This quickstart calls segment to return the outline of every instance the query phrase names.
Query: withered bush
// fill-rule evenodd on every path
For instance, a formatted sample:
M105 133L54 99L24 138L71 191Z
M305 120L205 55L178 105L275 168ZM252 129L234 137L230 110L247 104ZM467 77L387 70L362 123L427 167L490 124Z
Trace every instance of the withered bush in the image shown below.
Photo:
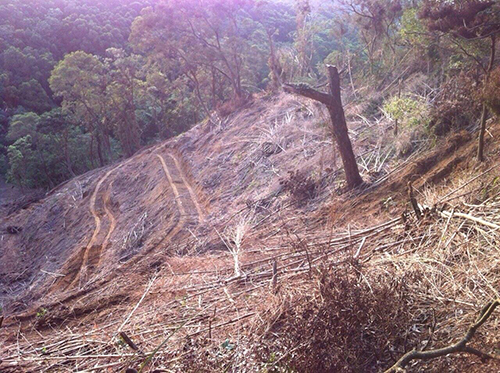
M284 191L289 192L293 201L299 205L305 204L308 200L313 199L316 195L317 190L318 186L315 180L311 176L307 176L303 173L299 171L289 171L289 177L285 179L281 179L280 183L282 186Z
M430 125L436 135L445 135L453 129L456 130L464 128L476 121L480 114L481 106L480 100L478 96L478 85L475 79L469 74L463 72L444 83L437 97L430 114L431 118Z
M382 113L380 109L384 101L384 96L380 94L375 94L374 96L369 99L364 108L362 112L362 115L368 118L381 117Z
M286 307L281 316L273 326L269 334L274 336L275 346L271 340L267 341L263 360L272 361L271 357L288 353L275 368L303 372L376 372L390 364L392 359L397 358L406 345L408 347L414 339L411 328L412 318L409 309L405 279L394 280L389 275L382 275L369 281L363 277L355 266L348 266L342 271L334 273L324 270L318 276L318 294ZM277 348L281 351L272 351Z
M483 99L493 112L498 116L500 116L500 66L492 71L490 78L488 82L485 86L483 94Z
M241 96L243 97L235 97L219 105L218 104L217 111L218 115L223 118L228 117L228 116L244 106L249 102L250 98L246 96Z

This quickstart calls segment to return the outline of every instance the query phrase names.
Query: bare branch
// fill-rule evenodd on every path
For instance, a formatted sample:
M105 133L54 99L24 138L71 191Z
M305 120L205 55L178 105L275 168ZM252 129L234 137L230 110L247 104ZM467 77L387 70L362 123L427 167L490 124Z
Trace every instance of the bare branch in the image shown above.
M500 298L489 303L482 309L478 318L469 328L464 337L458 342L452 345L442 348L433 350L425 351L412 350L404 355L391 367L384 373L394 373L404 371L404 367L409 364L413 360L427 360L443 356L454 353L463 352L473 354L479 357L484 361L496 357L492 355L484 353L474 348L466 346L467 344L473 337L478 328L484 324L492 314L496 307L500 305Z
M284 87L285 92L296 94L318 101L326 105L330 105L332 99L330 95L323 93L312 88L305 84L285 84Z

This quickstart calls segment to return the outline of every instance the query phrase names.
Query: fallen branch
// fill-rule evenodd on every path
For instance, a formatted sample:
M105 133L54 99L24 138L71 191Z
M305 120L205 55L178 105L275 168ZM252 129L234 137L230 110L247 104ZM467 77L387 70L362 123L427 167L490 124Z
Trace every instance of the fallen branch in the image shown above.
M496 164L488 169L482 173L471 179L464 184L448 193L444 196L439 199L438 202L439 203L443 202L447 202L452 199L446 199L458 191L464 188L470 184L474 181L488 173L499 166L500 165Z
M500 226L496 224L477 217L473 216L472 215L458 212L449 212L444 210L439 213L444 217L448 218L455 217L460 217L477 223L493 229L496 230L500 229Z
M136 351L139 351L139 349L137 346L130 338L125 332L120 332L120 336L127 345L132 349Z
M359 256L364 245L366 241L366 237L363 237L363 238L360 245L357 250L353 257L353 259L357 259Z
M156 274L150 281L147 287L142 296L138 302L132 310L128 316L120 326L118 329L117 334L121 332L123 328L128 322L132 316L144 299L148 293L156 279Z
M464 337L458 342L450 346L438 349L427 351L422 351L412 350L401 357L392 367L385 371L385 373L390 373L405 372L404 367L409 364L413 360L427 360L443 356L454 353L463 352L473 354L479 357L484 361L495 357L494 356L480 351L474 348L467 346L467 344L473 337L478 328L487 321L497 306L500 305L500 297L484 306L477 320L469 327L469 328Z
M138 372L141 373L144 369L158 352L163 348L174 334L175 334L186 325L190 322L194 320L195 318L201 314L201 312L200 312L187 319L180 324L153 350L141 364Z

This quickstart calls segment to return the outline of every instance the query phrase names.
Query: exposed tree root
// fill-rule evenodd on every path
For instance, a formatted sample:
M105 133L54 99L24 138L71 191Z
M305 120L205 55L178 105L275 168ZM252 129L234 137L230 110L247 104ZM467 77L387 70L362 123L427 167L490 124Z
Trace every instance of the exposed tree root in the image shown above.
M458 342L452 345L442 348L426 351L418 351L414 349L404 355L391 367L384 373L392 373L403 372L405 371L404 367L409 364L413 360L427 360L443 356L454 353L463 352L472 354L478 356L484 361L496 357L468 346L466 345L473 337L480 326L487 321L497 306L500 305L500 297L484 306L477 320L469 327L469 328L464 337Z

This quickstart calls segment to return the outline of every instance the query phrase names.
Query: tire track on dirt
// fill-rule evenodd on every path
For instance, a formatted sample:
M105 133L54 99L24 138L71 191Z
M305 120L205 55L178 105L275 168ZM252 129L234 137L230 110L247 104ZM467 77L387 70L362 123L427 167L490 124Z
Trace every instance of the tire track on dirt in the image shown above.
M197 194L188 181L184 173L183 172L179 162L177 158L171 154L167 155L173 160L175 165L184 185L188 191L192 202L195 206L198 214L198 222L201 223L205 218L205 214L197 198Z
M109 208L110 202L110 195L113 182L109 185L107 194L104 198L104 206L105 216L110 220L110 226L103 242L101 245L94 245L101 230L102 220L97 211L96 207L97 197L101 187L111 174L134 160L134 157L132 157L108 171L97 183L92 194L89 204L89 210L94 218L95 226L93 234L90 240L84 249L82 259L78 265L77 264L78 269L75 274L69 285L65 286L64 290L71 288L81 280L86 274L87 268L89 264L89 259L92 255L92 260L95 264L94 267L98 266L101 260L101 253L105 248L108 243L112 233L116 227L116 219Z
M108 193L104 196L103 201L104 216L111 222L102 245L95 245L101 231L102 223L102 219L97 210L96 205L99 193L103 185L113 173L133 160L133 157L127 161L106 172L98 181L91 196L89 203L89 209L91 214L94 219L95 227L91 238L87 245L79 251L77 256L70 260L70 269L67 274L54 284L53 289L56 290L61 288L65 291L76 286L82 279L88 275L87 270L90 260L95 268L101 263L101 253L108 244L111 236L117 225L117 221L110 208L110 192L113 182L111 182ZM181 200L181 194L176 186L165 160L160 154L155 154L160 161L165 174L174 194L176 205L180 215L178 220L171 229L170 233L165 236L161 242L173 237L181 230L186 223L186 212ZM153 151L159 149L157 146ZM176 220L172 217L171 221Z
M108 171L97 181L89 202L89 210L94 218L95 226L92 236L87 245L78 249L75 253L66 263L66 276L58 279L51 287L47 295L68 290L88 277L87 267L92 267L93 271L100 266L102 258L100 254L110 243L111 237L117 226L118 222L113 213L113 207L111 199L111 192L115 178L109 183L106 194L102 195L102 189L112 174L132 161L138 161L136 156ZM179 160L170 154L164 155L158 153L164 146L159 146L143 153L143 156L149 155L158 159L174 196L176 213L172 213L169 218L168 225L165 230L169 231L152 249L167 241L171 241L184 228L189 224L193 223L197 224L203 220L206 215L196 197L196 191L190 184L187 178L183 173ZM90 292L100 289L115 278L111 273L104 277L91 279L88 288L83 289L79 287L65 298L45 305L66 303ZM101 230L105 219L110 223L105 237L100 246L96 244L104 234ZM102 197L103 206L99 216L97 204ZM93 251L95 245L100 248L99 253ZM142 253L140 257L146 256L149 251ZM131 261L127 267L136 263Z
M186 222L186 213L184 207L180 198L180 194L174 182L167 165L163 156L157 153L156 155L160 162L169 184L174 194L175 200L177 207L180 216L173 229L167 236L163 238L162 242L171 237L174 237L182 228Z
M110 220L110 226L107 234L104 240L102 245L104 250L105 246L106 247L109 242L111 235L116 227L116 222L117 222L116 218L112 212L110 207L111 203L111 196L110 196L114 181L111 181L111 182L108 188L108 192L105 197L104 200L104 209L106 214Z
M169 153L162 155L158 153L156 155L161 164L169 185L172 189L179 217L176 222L168 227L171 231L162 238L158 245L160 245L169 240L171 241L182 229L191 224L200 224L205 218L205 214L201 205L197 199L197 195L194 189L183 172L179 160L173 155ZM176 220L173 214L169 220L171 222Z
M59 283L54 284L55 291L62 286L63 291L74 287L90 275L89 270L93 271L101 265L102 251L109 245L110 239L117 225L117 220L112 211L111 200L111 190L113 186L113 181L111 181L103 198L103 206L104 214L98 212L96 205L104 184L114 172L123 167L133 160L132 158L106 172L98 181L91 196L89 203L89 210L94 219L95 227L91 239L72 261L71 270ZM197 213L197 223L201 223L206 217L202 207L197 198L196 192L183 172L179 160L172 154L163 155L156 153L173 194L176 206L179 213L179 218L171 217L169 227L170 232L161 240L160 244L175 237L190 221L189 217ZM104 218L109 221L109 227L103 242L99 246L97 242L101 232ZM159 146L152 151L159 150Z
M109 185L106 193L104 197L104 210L106 214L110 221L110 225L108 229L108 232L101 246L101 253L106 249L109 243L110 238L116 227L117 223L116 218L112 212L111 207L111 193L113 186L114 179L112 180ZM97 269L100 265L102 260L102 255L99 255L99 257L96 265Z
M90 253L99 234L101 229L102 221L96 210L96 203L97 197L99 190L102 185L113 172L124 165L124 163L108 171L97 183L91 198L89 205L89 209L91 213L94 218L95 226L93 234L90 240L86 246L80 266L74 278L65 289L72 288L82 277L82 271L86 271L89 259ZM105 212L107 216L108 214L105 203Z

